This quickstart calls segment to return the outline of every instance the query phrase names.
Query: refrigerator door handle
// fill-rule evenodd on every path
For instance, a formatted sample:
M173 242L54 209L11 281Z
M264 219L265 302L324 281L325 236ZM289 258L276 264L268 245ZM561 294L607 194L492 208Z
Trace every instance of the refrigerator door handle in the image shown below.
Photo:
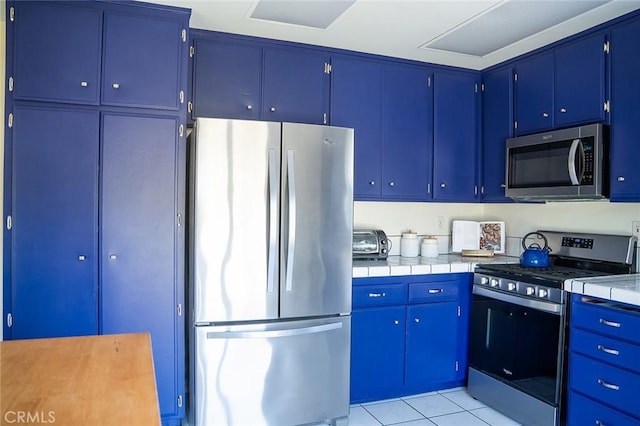
M294 150L289 149L287 155L288 197L288 235L287 258L285 284L285 289L288 293L293 290L293 269L295 253L296 229L296 201L295 178Z
M300 328L286 328L275 330L247 331L227 331L223 330L219 331L210 331L206 333L207 339L220 339L243 338L264 338L285 337L296 336L319 333L343 328L343 322L336 322L334 323L326 324Z
M278 193L279 177L277 173L276 156L276 149L269 149L268 160L269 200L269 233L268 237L269 243L267 273L267 293L273 293L276 279L277 234L278 208Z

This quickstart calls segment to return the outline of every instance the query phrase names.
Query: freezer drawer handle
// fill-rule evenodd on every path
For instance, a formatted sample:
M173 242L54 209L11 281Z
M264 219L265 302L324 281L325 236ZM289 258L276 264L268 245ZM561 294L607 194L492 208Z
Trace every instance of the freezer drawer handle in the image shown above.
M270 148L268 157L269 189L269 234L268 236L269 244L267 272L268 276L267 281L267 293L273 293L275 285L276 275L277 271L276 264L277 238L278 204L278 184L279 176L277 176L276 161L276 151Z
M608 383L601 379L597 379L597 383L606 388L612 390L618 391L620 388L620 386L618 385Z
M287 172L288 178L288 223L289 221L288 238L287 259L286 270L285 289L288 293L293 290L293 269L295 254L296 228L296 201L295 178L294 150L288 149L288 156Z
M599 323L604 325L612 327L619 328L621 327L621 323L617 322L609 321L601 318L600 320L599 318Z
M601 345L597 345L597 349L605 353L612 355L619 355L619 351L614 349L607 348Z
M288 328L276 330L252 331L217 331L207 332L207 339L220 339L243 338L257 338L261 339L265 338L286 337L304 335L325 332L342 328L343 326L342 322L338 322L327 324L301 328Z

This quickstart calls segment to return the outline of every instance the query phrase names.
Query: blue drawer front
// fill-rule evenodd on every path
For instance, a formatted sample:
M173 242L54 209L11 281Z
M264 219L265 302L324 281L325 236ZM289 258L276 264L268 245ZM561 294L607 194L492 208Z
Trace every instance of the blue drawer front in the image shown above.
M606 404L632 415L640 417L640 405L638 401L638 390L640 390L640 376L586 357L575 353L570 353L570 362L569 385L572 390L578 391Z
M577 329L572 329L571 334L571 350L612 364L616 366L634 371L640 374L640 346L635 345Z
M407 288L406 284L384 284L386 285L353 286L353 308L356 308L406 304L407 296Z
M436 282L420 283L409 283L409 303L416 303L433 302L445 300L452 300L458 298L460 290L460 283L456 281L434 281Z
M624 339L633 342L640 342L640 314L631 312L626 312L621 309L614 309L604 306L578 302L572 303L572 326L583 328L592 331L612 337Z
M614 426L637 426L640 422L640 420L636 420L574 392L570 392L568 400L568 411L567 426L582 426L591 425Z

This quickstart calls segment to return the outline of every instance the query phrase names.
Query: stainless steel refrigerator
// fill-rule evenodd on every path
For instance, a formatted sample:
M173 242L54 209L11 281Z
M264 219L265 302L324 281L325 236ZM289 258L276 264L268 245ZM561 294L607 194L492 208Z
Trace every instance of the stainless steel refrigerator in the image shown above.
M341 425L348 423L351 304L353 196L353 129L303 124L198 118L190 139L191 206L190 225L190 309L192 324L190 335L190 425L274 425L281 426L323 422Z

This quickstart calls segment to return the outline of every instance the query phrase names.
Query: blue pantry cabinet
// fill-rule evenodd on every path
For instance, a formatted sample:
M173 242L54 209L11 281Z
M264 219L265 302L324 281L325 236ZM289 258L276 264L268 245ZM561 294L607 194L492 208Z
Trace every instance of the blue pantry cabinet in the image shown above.
M513 137L513 67L509 67L493 71L483 76L482 91L482 142L481 157L482 179L481 192L483 201L492 202L505 202L510 200L505 197L506 180L506 139Z
M611 32L611 146L611 167L610 198L615 201L640 201L640 169L639 165L640 153L640 145L637 135L638 123L640 119L640 107L638 101L640 97L640 59L640 19L613 28Z
M189 10L141 3L83 2L9 2L7 25L7 75L11 78L7 101L8 123L5 139L5 210L9 226L5 228L5 272L4 337L10 339L138 332L150 332L162 423L176 425L184 415L184 266L185 152L187 41Z
M475 201L479 196L477 181L478 135L479 100L478 91L478 75L453 72L436 72L434 76L433 163L433 199L439 201Z

